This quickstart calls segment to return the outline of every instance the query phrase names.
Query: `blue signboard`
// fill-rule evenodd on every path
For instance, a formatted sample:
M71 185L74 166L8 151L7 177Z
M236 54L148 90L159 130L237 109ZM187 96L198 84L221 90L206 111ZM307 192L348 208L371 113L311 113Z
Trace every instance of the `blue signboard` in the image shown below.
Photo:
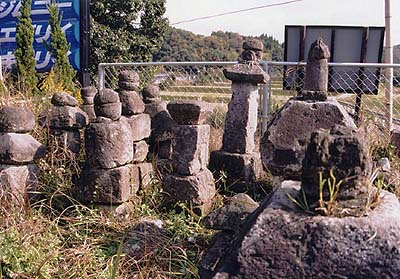
M48 23L49 19L49 13L47 7L49 0L32 0L31 15L34 31L34 43L36 66L37 72L45 72L50 70L53 64L50 54L47 49L46 44L49 45L51 40L50 35L51 31ZM62 17L61 26L63 31L66 35L67 40L70 45L69 57L71 64L76 70L80 71L81 67L81 5L80 0L57 0L57 4ZM15 57L13 53L16 48L16 28L20 14L21 1L0 1L0 54L2 58L2 65L8 67L15 63Z

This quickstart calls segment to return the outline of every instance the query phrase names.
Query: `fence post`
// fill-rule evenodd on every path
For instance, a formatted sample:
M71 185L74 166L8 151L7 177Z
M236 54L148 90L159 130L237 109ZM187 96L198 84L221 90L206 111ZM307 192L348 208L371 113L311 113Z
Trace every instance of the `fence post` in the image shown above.
M390 138L393 122L393 68L388 66L385 70L385 99L386 103L385 122L385 133L388 138Z
M4 80L3 79L2 63L2 59L0 55L0 81Z
M261 127L262 135L266 132L268 123L269 105L270 101L269 94L269 84L271 81L271 77L267 84L263 84L262 89L262 109L261 116L262 120ZM269 69L268 62L262 62L261 64L263 68L263 70L269 74Z
M98 67L98 73L99 77L98 75L99 80L98 82L99 84L98 83L99 90L103 90L104 89L105 81L105 72L104 68L102 64L99 64Z

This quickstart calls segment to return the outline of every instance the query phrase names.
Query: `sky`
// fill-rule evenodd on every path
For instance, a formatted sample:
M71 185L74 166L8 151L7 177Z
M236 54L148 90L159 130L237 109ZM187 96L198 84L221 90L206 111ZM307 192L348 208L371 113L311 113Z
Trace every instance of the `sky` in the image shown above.
M385 26L385 0L302 0L302 1L284 5L255 10L213 18L178 24L172 26L191 31L198 34L206 35L210 35L212 31L216 31L220 30L225 31L237 32L243 35L259 35L263 33L273 36L281 42L284 42L284 25L340 25L363 26ZM167 0L167 10L166 14L171 24L186 20L260 6L291 1L289 0ZM392 26L392 44L400 44L400 0L391 0Z

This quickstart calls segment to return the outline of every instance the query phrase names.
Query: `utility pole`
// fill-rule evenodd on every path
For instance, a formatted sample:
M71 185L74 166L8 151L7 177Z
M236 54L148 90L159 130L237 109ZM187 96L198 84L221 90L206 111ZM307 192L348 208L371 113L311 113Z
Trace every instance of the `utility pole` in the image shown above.
M386 102L385 125L385 129L386 135L390 140L390 134L392 129L393 121L393 69L394 68L390 67L385 69L385 96ZM392 0L385 0L385 60L385 64L393 64L393 56L391 38L391 9L390 5Z

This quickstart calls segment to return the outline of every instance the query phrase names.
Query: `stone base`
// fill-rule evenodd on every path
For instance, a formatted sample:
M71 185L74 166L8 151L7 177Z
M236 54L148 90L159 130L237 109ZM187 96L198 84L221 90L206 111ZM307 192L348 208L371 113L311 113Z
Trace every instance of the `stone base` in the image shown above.
M189 176L182 176L175 174L165 176L163 188L172 202L185 202L192 206L196 213L199 213L199 215L203 215L210 209L212 201L216 193L213 176L211 172L206 169L195 175Z
M301 168L307 146L310 141L311 133L319 129L330 129L336 125L342 125L356 129L355 123L345 110L335 99L331 98L324 102L304 101L292 97L271 120L266 131L261 140L260 149L263 165L275 176L281 176L287 179L299 179L301 172Z
M400 205L396 196L383 190L380 205L364 217L352 217L338 218L310 215L298 208L288 197L288 193L295 197L299 192L299 183L294 186L292 182L277 190L271 198L263 203L237 236L228 253L221 257L213 278L236 279L255 278L377 278L398 278L400 273Z
M127 165L107 170L91 168L83 168L79 182L81 199L87 201L96 203L111 204L123 203L127 201L136 194L140 186L139 166L135 165Z
M224 171L227 176L227 186L229 190L236 192L244 192L255 186L258 181L264 179L265 173L262 168L260 156L258 153L244 154L230 153L218 150L211 152L210 158L209 169L213 172L216 179L218 179L220 175L220 171Z
M35 165L32 164L28 165L21 166L5 165L0 165L0 197L7 197L6 201L16 201L19 205L24 205L27 195L31 191L35 191L37 187L39 172L39 168Z

